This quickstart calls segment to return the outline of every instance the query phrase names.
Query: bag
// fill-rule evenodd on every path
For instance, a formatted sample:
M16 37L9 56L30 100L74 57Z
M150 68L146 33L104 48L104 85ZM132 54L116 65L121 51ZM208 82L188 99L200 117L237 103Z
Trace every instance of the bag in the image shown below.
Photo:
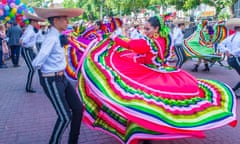
M2 40L2 50L3 54L9 53L7 43L7 39L5 38L7 38L5 33L4 32L0 32L0 36Z
M3 54L8 54L9 52L8 48L7 43L6 41L2 41L2 50Z

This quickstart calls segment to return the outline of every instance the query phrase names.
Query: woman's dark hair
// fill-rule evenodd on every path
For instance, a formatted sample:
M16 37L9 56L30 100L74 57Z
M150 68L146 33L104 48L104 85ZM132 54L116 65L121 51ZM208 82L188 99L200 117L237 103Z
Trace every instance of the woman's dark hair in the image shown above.
M155 28L158 27L159 27L159 31L161 29L160 24L160 22L158 18L156 17L158 16L152 16L154 17L150 17L147 21L151 24L150 25Z
M96 25L101 26L102 24L102 22L100 21L96 21Z

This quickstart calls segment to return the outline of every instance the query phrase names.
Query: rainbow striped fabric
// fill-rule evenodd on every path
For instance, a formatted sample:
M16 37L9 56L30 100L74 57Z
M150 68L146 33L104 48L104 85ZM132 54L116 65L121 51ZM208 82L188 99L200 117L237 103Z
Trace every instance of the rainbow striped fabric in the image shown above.
M150 69L144 65L133 62L132 52L116 45L110 39L105 39L92 48L86 56L81 68L78 72L78 82L77 91L83 102L85 107L84 118L84 122L93 128L104 131L116 138L122 143L137 144L142 139L168 139L190 137L204 137L204 131L230 124L232 126L236 125L236 101L234 93L229 86L219 81L203 79L197 79L188 73L180 69L175 69L168 66L157 69Z
M78 68L79 62L81 58L83 53L90 43L95 39L102 40L105 35L107 35L108 34L104 32L112 32L121 27L122 25L122 21L120 18L116 17L111 17L111 21L109 23L103 24L103 27L107 29L101 33L99 33L96 31L94 26L87 28L86 29L81 26L81 29L85 29L84 30L81 34L80 32L68 31L63 32L63 34L68 35L69 45L65 46L65 52L67 63L67 65L65 71L65 75L71 80L77 80L77 77L76 72Z
M184 41L184 49L185 53L188 57L199 58L203 58L212 61L217 61L221 59L221 56L215 53L214 44L216 44L220 42L224 39L225 39L227 35L227 31L225 27L222 25L218 25L217 23L214 27L214 32L212 40L211 39L212 46L206 44L205 40L207 39L209 42L209 36L205 34L202 31L202 27L200 23L198 26L198 29L190 36L186 39Z

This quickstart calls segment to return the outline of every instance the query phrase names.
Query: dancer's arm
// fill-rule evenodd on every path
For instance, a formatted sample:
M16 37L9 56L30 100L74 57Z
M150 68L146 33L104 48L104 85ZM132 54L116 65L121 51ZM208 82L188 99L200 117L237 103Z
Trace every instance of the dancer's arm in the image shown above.
M132 40L130 39L126 39L122 37L113 37L112 39L119 45L125 48L130 49L139 54L143 54L148 52L150 51L150 47L147 43L146 40L142 39L136 39Z

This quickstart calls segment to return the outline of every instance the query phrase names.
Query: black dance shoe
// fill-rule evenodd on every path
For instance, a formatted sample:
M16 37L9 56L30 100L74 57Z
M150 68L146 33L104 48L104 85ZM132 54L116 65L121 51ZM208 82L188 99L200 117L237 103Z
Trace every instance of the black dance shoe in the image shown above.
M32 89L26 89L26 92L31 93L36 93L36 90Z

